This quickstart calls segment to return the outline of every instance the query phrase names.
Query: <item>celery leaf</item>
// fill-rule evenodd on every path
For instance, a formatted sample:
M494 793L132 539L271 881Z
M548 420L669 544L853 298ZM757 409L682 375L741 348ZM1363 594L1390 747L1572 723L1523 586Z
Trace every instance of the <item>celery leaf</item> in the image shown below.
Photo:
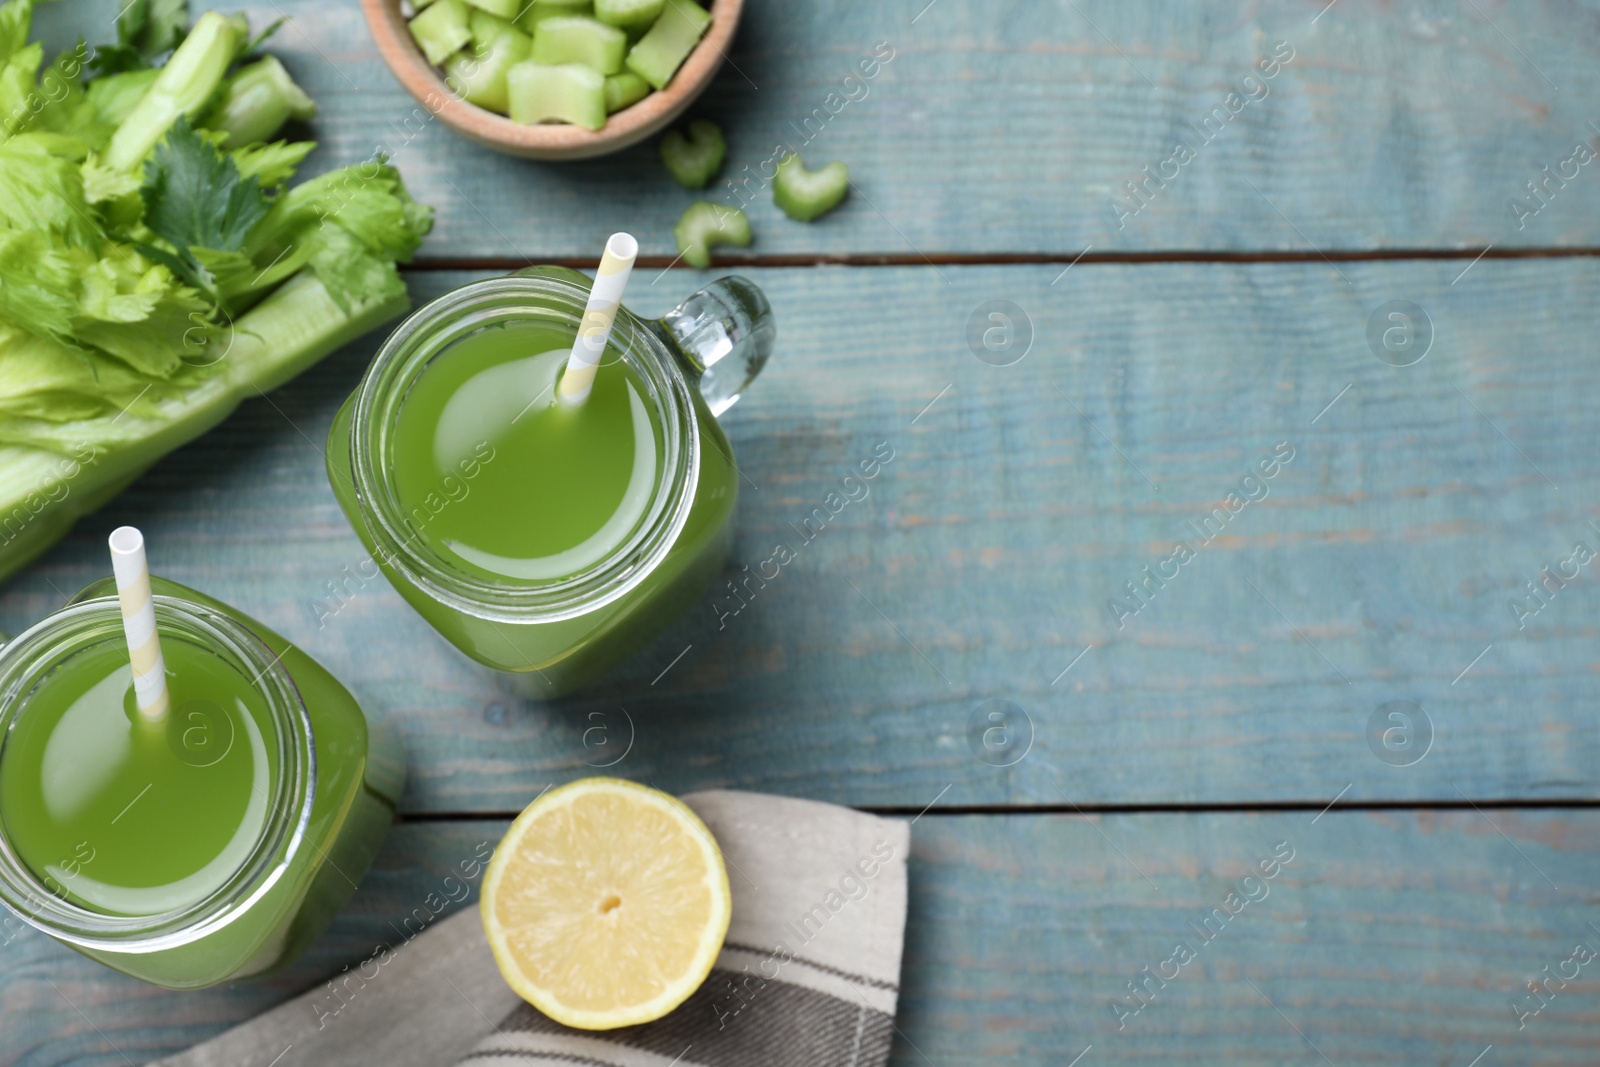
M26 45L31 26L32 0L12 0L0 7L0 60L8 60Z
M133 0L124 9L116 24L121 45L130 47L147 60L174 49L183 39L188 26L189 16L187 0Z
M245 177L255 177L263 188L274 188L285 183L310 151L316 147L316 141L288 142L282 140L269 143L260 143L233 150L231 154L241 175Z
M179 118L147 162L142 196L145 206L144 224L182 252L195 247L227 252L239 250L250 230L266 215L269 205L256 177L242 177L233 159L221 152L193 129L185 118Z
M0 314L38 336L74 347L71 319L77 304L78 276L81 265L46 233L0 230Z
M72 141L50 134L23 134L0 145L0 225L17 230L50 232L79 247L93 248L100 239L99 226L93 222L84 193L80 164L67 154Z

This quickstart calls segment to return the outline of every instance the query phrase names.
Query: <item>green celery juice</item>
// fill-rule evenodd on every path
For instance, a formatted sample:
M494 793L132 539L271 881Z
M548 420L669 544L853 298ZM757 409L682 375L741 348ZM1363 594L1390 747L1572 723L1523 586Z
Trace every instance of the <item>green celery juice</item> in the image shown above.
M416 533L452 566L487 579L535 585L557 582L588 570L608 557L640 527L661 476L662 433L637 373L611 349L596 376L590 397L581 405L567 404L556 397L556 384L569 356L574 333L551 324L524 320L488 327L458 341L430 363L408 390L395 422L390 447L395 492Z
M404 752L382 716L369 717L334 677L280 635L210 597L158 577L151 577L170 700L165 718L149 723L138 713L114 581L105 578L0 650L0 891L6 904L45 933L126 974L170 988L197 988L269 971L294 959L329 922L368 868L392 819L404 782Z
M0 823L18 856L47 888L82 908L110 915L154 915L189 907L221 888L246 861L264 827L275 758L265 739L273 731L263 698L238 671L198 644L167 638L163 645L172 705L164 722L145 723L136 710L126 651L109 642L83 651L42 680L11 729L0 765Z
M450 643L478 662L513 676L504 680L529 697L552 698L583 688L646 646L700 597L723 565L731 543L739 477L731 446L702 387L709 387L720 409L733 402L766 358L774 330L764 296L743 279L723 279L659 320L644 322L622 308L586 400L574 405L556 395L590 291L590 280L568 268L544 266L466 285L419 310L392 335L331 425L326 453L331 490L357 533L397 592ZM708 378L706 368L726 359L721 378Z

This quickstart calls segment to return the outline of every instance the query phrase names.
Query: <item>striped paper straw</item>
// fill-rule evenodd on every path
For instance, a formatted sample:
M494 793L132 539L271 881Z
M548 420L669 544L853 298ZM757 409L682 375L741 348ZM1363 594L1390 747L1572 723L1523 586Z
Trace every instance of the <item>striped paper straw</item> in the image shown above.
M137 705L142 717L149 722L159 722L165 718L169 703L169 694L156 625L148 567L142 534L136 527L124 526L114 530L109 539L114 574L131 662Z
M579 404L586 400L591 390L597 368L607 345L617 311L638 252L637 239L624 232L612 234L607 242L588 301L566 368L558 387L558 394L565 403Z

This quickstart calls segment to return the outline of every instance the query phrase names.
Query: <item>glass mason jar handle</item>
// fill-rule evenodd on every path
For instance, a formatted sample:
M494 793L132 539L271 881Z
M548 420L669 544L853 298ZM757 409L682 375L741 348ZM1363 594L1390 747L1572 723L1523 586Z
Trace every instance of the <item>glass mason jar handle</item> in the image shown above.
M777 326L769 303L763 292L749 280L739 276L728 276L715 281L697 292L651 326L699 379L699 388L713 415L719 415L732 406L764 367L774 346Z

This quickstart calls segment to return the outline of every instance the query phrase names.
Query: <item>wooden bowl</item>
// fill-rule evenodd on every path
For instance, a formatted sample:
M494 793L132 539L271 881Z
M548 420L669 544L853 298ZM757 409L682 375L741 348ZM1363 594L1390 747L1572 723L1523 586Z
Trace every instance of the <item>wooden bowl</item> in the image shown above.
M743 6L743 0L714 0L710 7L712 22L700 44L692 51L665 90L654 92L637 103L611 115L598 133L568 124L523 124L465 101L448 88L440 71L428 63L412 38L398 0L360 0L378 50L397 79L423 107L454 130L473 141L506 154L540 160L577 160L615 152L657 133L677 119L712 80L731 43Z

